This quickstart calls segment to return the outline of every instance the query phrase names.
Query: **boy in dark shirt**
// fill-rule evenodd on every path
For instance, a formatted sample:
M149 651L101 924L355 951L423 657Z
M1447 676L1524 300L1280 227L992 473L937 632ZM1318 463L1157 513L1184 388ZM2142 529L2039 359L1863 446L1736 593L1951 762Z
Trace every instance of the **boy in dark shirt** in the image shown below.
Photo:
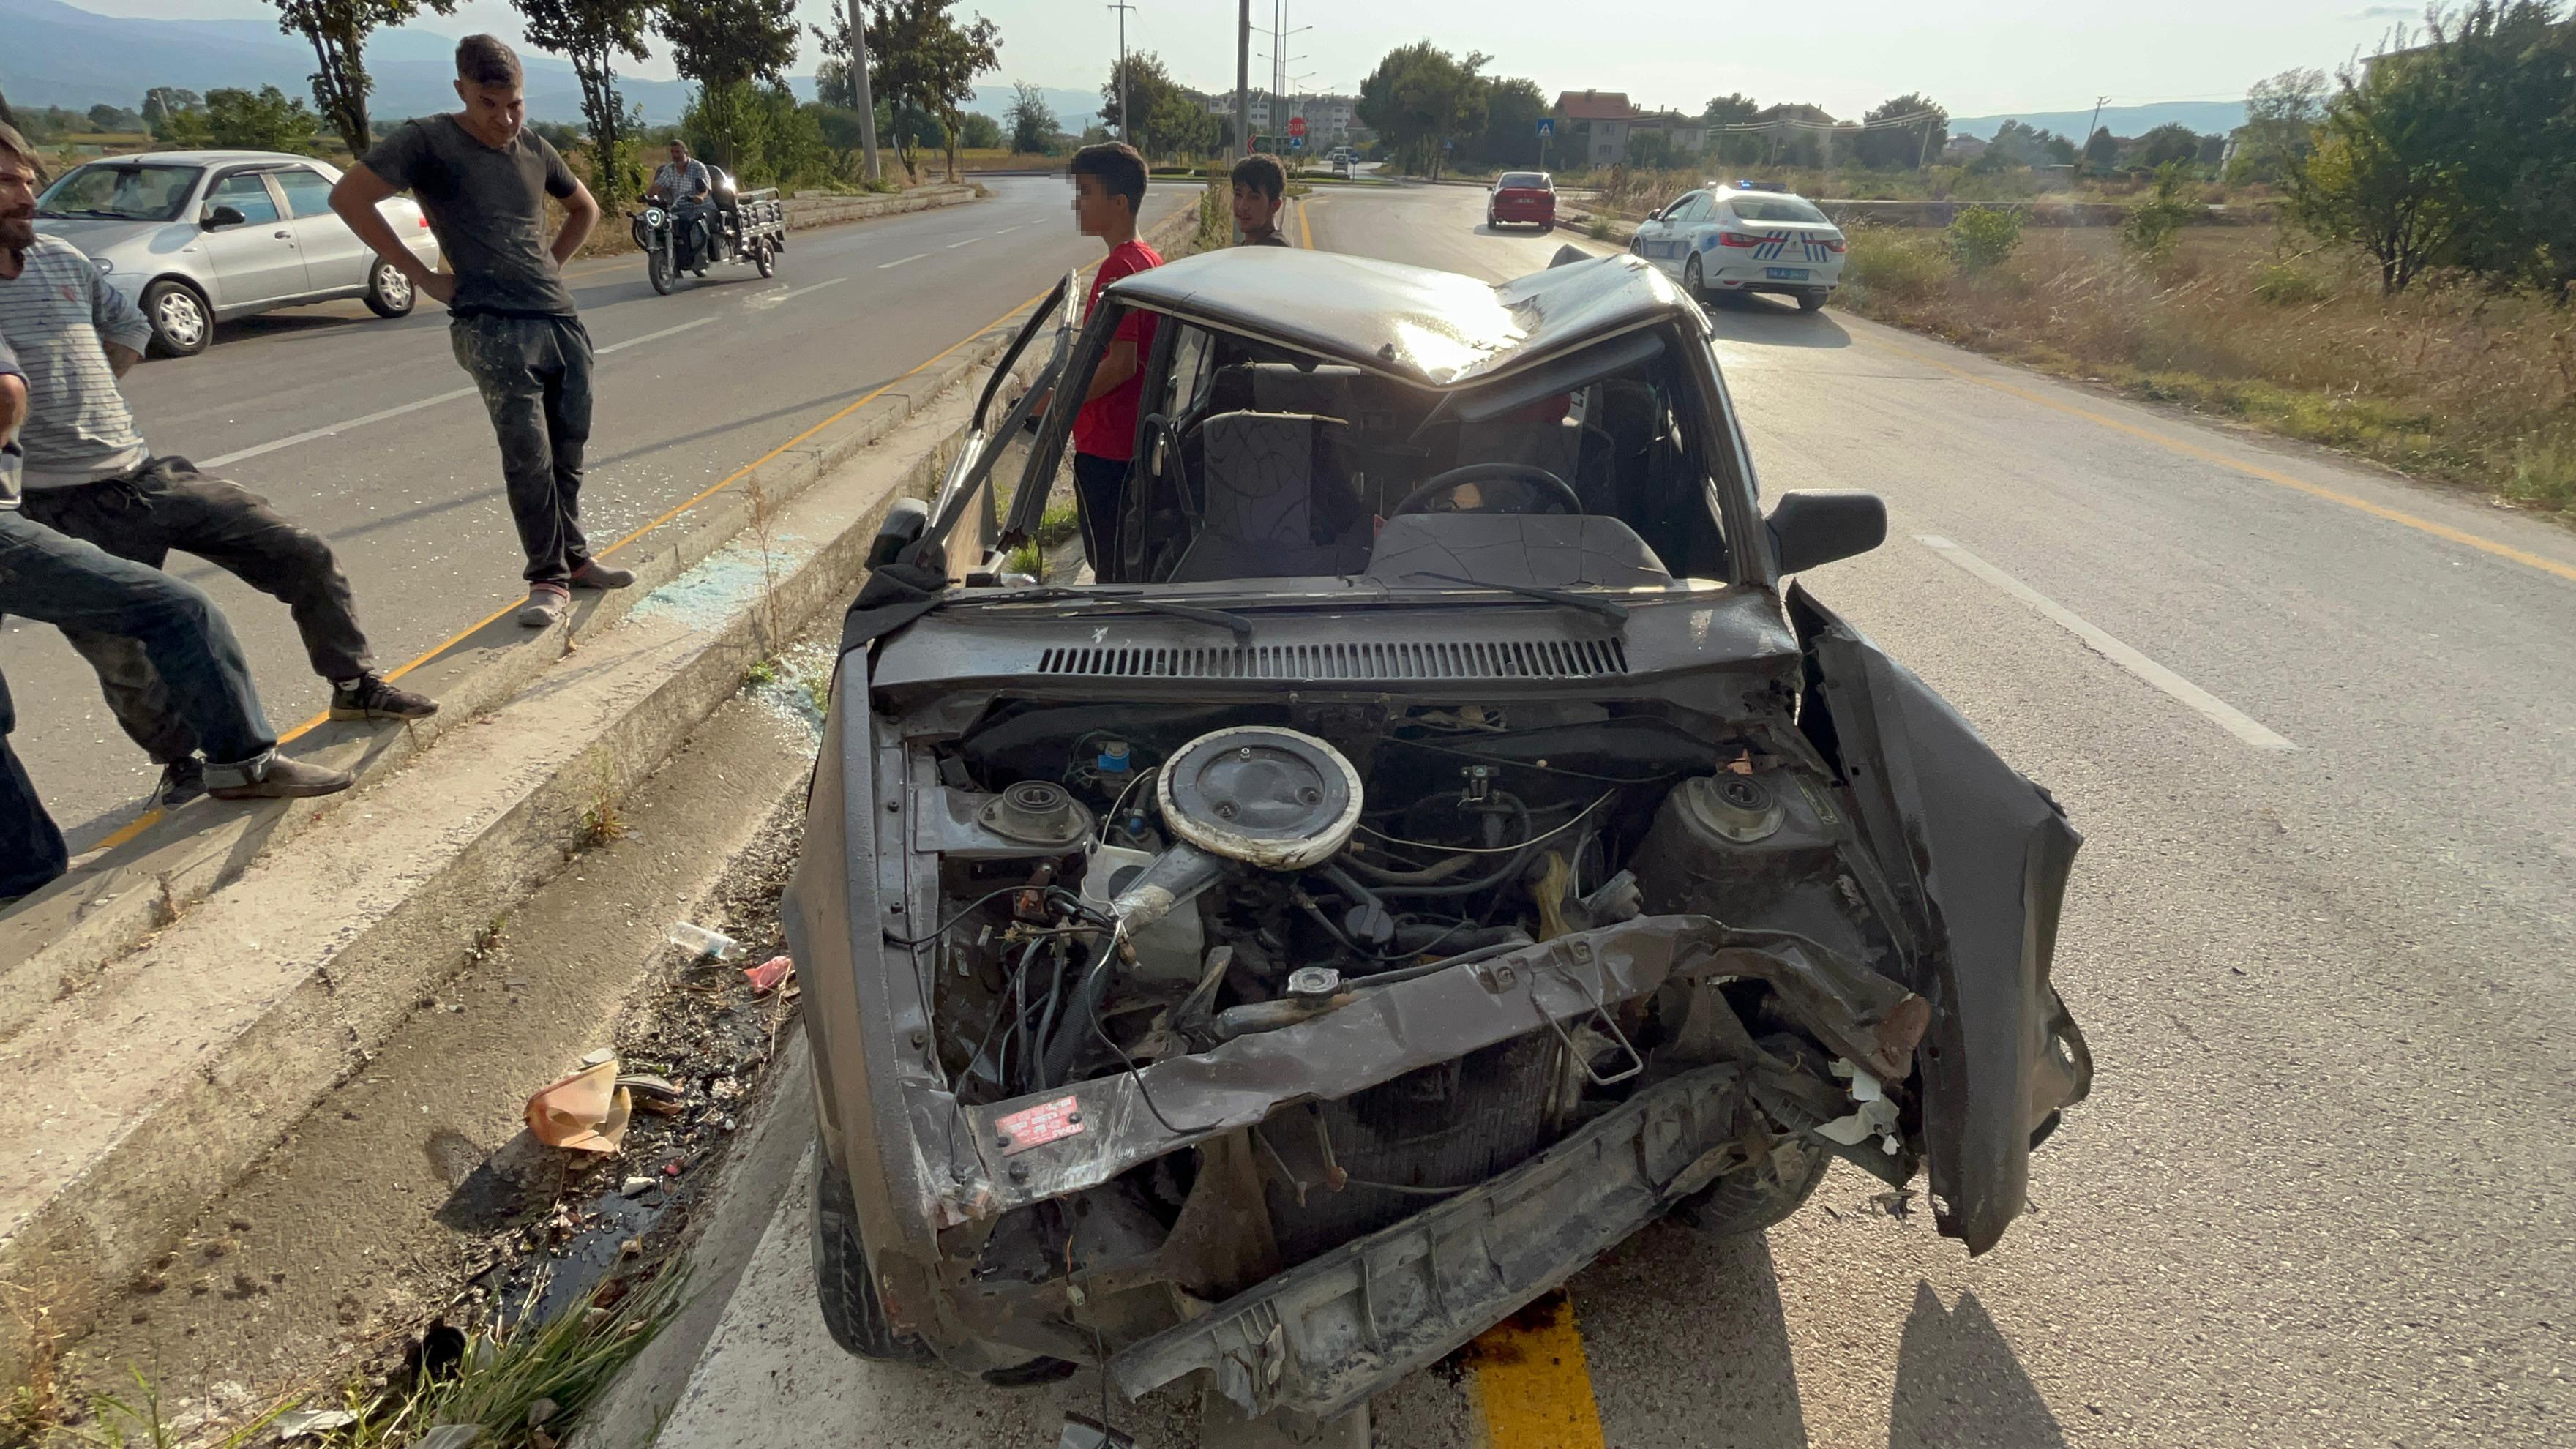
M1097 580L1113 581L1118 567L1118 520L1132 460L1142 385L1141 367L1154 341L1154 318L1139 311L1123 320L1093 374L1073 427L1074 467L1085 546ZM1081 148L1069 165L1076 192L1074 208L1081 233L1102 239L1109 253L1097 272L1086 304L1085 319L1097 311L1104 289L1126 276L1161 265L1162 257L1136 237L1137 220L1146 191L1147 169L1139 153L1121 142Z
M1280 163L1270 155L1249 155L1234 165L1230 173L1232 213L1242 237L1240 245L1286 247L1290 245L1277 226L1283 204L1286 179Z
M590 429L592 346L559 269L591 232L601 209L548 142L524 129L521 65L496 37L477 34L458 44L456 89L465 109L404 125L375 146L332 190L331 208L380 256L403 270L423 293L449 304L454 355L479 386L497 432L511 511L528 560L523 576L530 592L518 623L541 629L566 615L571 587L624 588L634 575L594 561L577 519L584 449ZM375 203L405 188L415 193L454 275L431 273L383 221ZM549 246L544 237L544 195L562 201L568 218Z

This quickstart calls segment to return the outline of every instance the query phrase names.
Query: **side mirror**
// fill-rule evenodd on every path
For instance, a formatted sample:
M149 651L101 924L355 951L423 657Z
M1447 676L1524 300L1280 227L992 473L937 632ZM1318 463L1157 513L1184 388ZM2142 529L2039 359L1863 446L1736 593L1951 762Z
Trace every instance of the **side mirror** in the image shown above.
M215 205L206 210L200 225L207 230L246 224L247 218L241 211L229 205Z
M866 568L874 570L895 562L902 551L921 538L930 521L929 505L921 499L905 498L893 503L879 526L865 559Z
M1887 513L1883 499L1872 492L1850 490L1790 492L1782 495L1767 518L1767 528L1779 569L1783 575L1803 572L1823 564L1866 553L1886 541Z

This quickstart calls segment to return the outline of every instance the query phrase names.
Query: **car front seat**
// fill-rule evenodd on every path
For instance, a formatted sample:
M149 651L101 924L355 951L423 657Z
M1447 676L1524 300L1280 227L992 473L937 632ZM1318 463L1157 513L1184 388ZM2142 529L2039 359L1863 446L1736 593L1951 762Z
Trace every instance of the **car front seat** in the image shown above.
M1197 531L1167 580L1174 583L1348 574L1364 565L1369 555L1369 521L1345 468L1347 427L1338 420L1308 414L1232 412L1207 417L1199 426L1204 508Z

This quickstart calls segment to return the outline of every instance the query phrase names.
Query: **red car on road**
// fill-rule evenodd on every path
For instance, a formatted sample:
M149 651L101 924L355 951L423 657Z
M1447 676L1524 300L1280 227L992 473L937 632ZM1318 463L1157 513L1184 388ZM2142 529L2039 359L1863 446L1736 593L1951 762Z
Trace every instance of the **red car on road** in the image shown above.
M1489 195L1487 223L1490 228L1504 224L1532 224L1544 231L1554 228L1556 198L1551 176L1546 172L1516 171L1499 175Z

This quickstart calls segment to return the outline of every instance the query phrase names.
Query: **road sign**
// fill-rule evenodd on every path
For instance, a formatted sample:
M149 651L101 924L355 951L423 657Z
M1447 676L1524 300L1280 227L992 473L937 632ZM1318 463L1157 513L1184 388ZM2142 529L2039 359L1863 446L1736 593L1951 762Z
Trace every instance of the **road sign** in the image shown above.
M1301 134L1292 134L1289 141L1291 151L1302 151L1305 145L1305 137Z
M1303 137L1307 131L1307 123L1303 115L1293 117L1289 120L1288 127L1289 134L1293 137Z
M1538 138L1547 139L1552 137L1554 122L1554 117L1539 117L1536 123Z

